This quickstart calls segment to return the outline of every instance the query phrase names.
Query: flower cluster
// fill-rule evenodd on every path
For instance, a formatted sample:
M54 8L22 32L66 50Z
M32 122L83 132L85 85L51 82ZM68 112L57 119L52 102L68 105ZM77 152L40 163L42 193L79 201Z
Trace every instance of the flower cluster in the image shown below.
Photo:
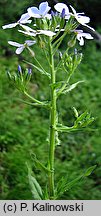
M84 45L84 38L89 39L93 39L93 38L90 34L86 33L85 33L81 30L78 29L78 26L81 25L85 26L94 31L94 29L87 24L90 22L90 18L84 15L84 13L77 13L75 9L70 5L70 10L65 3L57 3L54 7L55 11L52 11L50 6L49 6L47 1L45 2L40 3L39 8L35 7L30 7L28 8L26 13L22 15L20 19L16 22L11 24L4 25L2 29L13 28L17 26L18 26L23 29L18 30L19 32L24 34L27 36L31 36L31 38L34 37L34 41L26 40L24 44L20 44L12 41L7 42L11 45L18 47L16 51L16 54L20 54L24 49L24 48L32 45L36 43L37 39L36 38L40 35L44 35L50 37L56 38L57 34L59 34L60 31L68 33L68 29L67 26L69 26L69 32L70 34L70 32L75 34L76 38L79 42L80 46ZM33 28L26 25L28 24L32 24L31 26L33 25ZM39 19L39 22L36 21Z
M31 78L32 73L32 69L31 68L27 68L24 72L22 69L20 65L18 65L18 68L17 73L13 73L12 75L9 71L7 73L8 77L11 82L11 84L12 82L14 86L15 85L17 89L21 91L22 92L24 92L27 88L27 86Z
M24 44L16 43L18 42L9 41L7 42L11 45L17 47L16 52L16 54L20 54L24 49L30 46L31 46L36 43L36 41L26 40Z

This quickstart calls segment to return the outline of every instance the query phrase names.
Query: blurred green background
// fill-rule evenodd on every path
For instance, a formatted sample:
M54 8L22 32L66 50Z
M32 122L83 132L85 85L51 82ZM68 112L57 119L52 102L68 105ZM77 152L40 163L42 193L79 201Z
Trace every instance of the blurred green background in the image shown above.
M14 49L8 45L7 40L13 40L19 42L25 41L23 36L15 29L2 31L2 25L14 22L19 19L20 15L25 12L28 7L31 6L36 5L36 1L32 0L22 0L24 1L16 0L0 0L0 199L13 199L17 200L22 199L33 199L29 186L27 174L26 161L31 164L38 180L43 187L46 184L44 175L34 167L33 160L30 155L33 151L43 163L47 161L48 147L47 141L49 124L49 112L41 108L34 108L23 103L18 99L24 99L24 96L19 93L9 82L6 74L7 70L16 71L19 63L24 69L27 65L21 60L25 59L30 61L29 57L26 51L19 56L15 56ZM71 125L74 119L72 107L75 106L79 113L84 112L87 108L95 118L95 120L91 127L92 130L87 130L80 132L69 134L60 134L61 146L58 146L55 153L56 159L55 163L56 175L56 181L59 181L60 176L65 175L68 181L72 179L89 167L97 164L97 167L93 174L77 184L73 189L66 193L61 199L82 199L86 200L101 199L101 121L101 45L101 41L92 40L94 41L86 41L83 48L79 47L79 50L83 52L84 56L81 64L73 77L72 81L82 80L86 80L85 84L80 85L73 91L67 95L60 98L58 105L59 116L60 120L64 122L64 124ZM75 7L80 12L84 11L91 19L91 26L94 27L99 34L101 33L101 15L100 11L101 7L101 1L97 0L80 1L80 0L70 0L68 1L61 1ZM35 95L35 98L48 99L48 92L49 90L47 78L41 76L38 72L33 70L33 76L29 87L31 95ZM35 52L39 59L43 61L43 65L47 68L47 63L42 54L35 46ZM59 1L56 0L52 1L48 1L52 7ZM65 45L60 47L63 50ZM41 2L37 0L37 4Z

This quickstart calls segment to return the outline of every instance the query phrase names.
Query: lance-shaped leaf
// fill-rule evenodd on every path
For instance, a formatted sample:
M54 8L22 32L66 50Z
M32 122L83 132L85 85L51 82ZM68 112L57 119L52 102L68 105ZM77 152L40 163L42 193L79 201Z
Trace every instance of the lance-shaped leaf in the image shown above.
M46 167L37 159L35 154L32 154L32 158L36 167L40 170L44 171L46 173L52 172Z
M83 179L83 178L88 176L91 175L92 171L93 172L94 169L95 171L96 165L95 165L90 167L84 172L85 173L81 175L77 177L77 178L66 184L65 189L65 190L69 190L70 189L77 183L79 183L77 182Z
M75 122L74 126L77 128L80 127L78 128L85 127L90 124L94 121L94 118L90 116L92 115L89 113L88 112L87 110L79 116Z
M64 81L61 81L51 84L50 85L52 89L57 89L58 91L58 87L59 89L62 85L62 84L66 83Z
M49 73L48 73L43 69L29 62L25 61L23 62L25 62L31 66L33 67L44 75L46 75L50 80L50 76L51 77Z
M43 196L42 190L41 187L34 176L32 176L32 172L31 169L27 163L28 173L28 177L31 190L32 194L33 194L34 200L41 200Z
M85 175L85 177L91 175L92 172L94 171L97 166L98 165L95 165L90 167L86 170Z
M69 182L66 182L66 181L65 177L62 177L58 183L57 186L55 194L56 198L59 198L63 193L64 195L64 191L65 192L71 189L71 188L85 177L89 176L94 170L95 170L96 166L97 165L92 166L89 168L82 174L76 178Z
M35 103L36 102L33 103L29 101L24 101L26 100L19 99L19 101L32 106L43 107L49 109L50 107L50 103L49 102Z
M87 112L89 111L85 111L85 112L80 115L81 116L76 116L77 119L76 120L74 123L74 125L70 127L63 125L58 123L56 127L56 131L61 132L70 132L82 130L82 128L84 128L89 125L94 121L94 118L90 116L92 115L89 113ZM78 113L75 114L78 115Z
M66 126L61 124L57 124L56 129L56 131L61 132L70 132L78 130L77 128L73 126L71 127Z
M71 85L66 87L64 91L63 90L62 94L65 94L71 91L78 86L78 84L82 83L83 82L85 81L79 81Z
M48 191L49 193L48 189L48 185L46 183L46 186L43 192L43 200L49 200L49 194Z

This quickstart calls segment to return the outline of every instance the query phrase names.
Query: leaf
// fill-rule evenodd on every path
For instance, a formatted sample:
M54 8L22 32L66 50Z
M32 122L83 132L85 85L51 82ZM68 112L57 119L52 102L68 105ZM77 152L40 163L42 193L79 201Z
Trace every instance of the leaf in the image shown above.
M88 115L88 111L87 110L79 116L76 121L77 122L81 121Z
M95 165L93 166L92 166L86 170L87 171L83 174L82 174L73 180L67 183L66 182L65 178L63 177L62 177L57 185L56 192L56 198L60 197L64 192L69 190L76 184L85 177L89 176L96 167L96 165Z
M75 88L76 88L78 84L83 82L85 81L79 81L71 85L66 87L64 91L63 90L62 94L65 94L71 91Z
M48 188L47 184L43 192L43 200L49 200Z
M43 74L47 76L49 79L51 77L49 73L48 73L44 70L43 70L37 66L27 61L23 61L25 62L33 67Z
M68 191L67 190L71 189L71 187L72 187L79 181L84 177L84 175L80 175L80 176L70 182L65 185L64 191Z
M29 182L31 189L31 191L35 200L41 200L43 195L41 187L34 176L32 176L32 174L30 173L32 173L31 169L28 165L27 163L28 172L28 176Z
M42 104L35 103L31 103L31 102L20 99L19 100L19 101L32 106L36 106L40 107L43 106L41 107L46 106L47 109L49 106L47 102L47 104L43 102Z
M50 85L53 89L60 88L62 84L66 83L64 81L61 81L51 84Z
M7 70L7 75L10 81L12 78L11 73L8 71Z
M34 163L35 163L35 166L40 170L44 171L46 173L52 172L46 167L37 159L35 154L32 154Z
M74 125L76 128L85 127L90 124L95 120L93 119L95 118L91 117L90 113L87 112L89 111L85 111L84 113L79 116L76 120Z
M78 112L74 106L73 108L74 114L77 119L78 117Z
M97 166L98 165L93 165L95 166L92 166L86 170L85 175L85 176L89 176L95 169Z
M56 130L60 132L69 132L77 130L79 130L73 126L74 127L71 127L65 126L61 124L57 124Z
M57 197L57 193L60 197L60 194L61 196L64 191L64 187L66 184L66 179L62 177L59 181L58 180L57 187L55 193L56 199Z

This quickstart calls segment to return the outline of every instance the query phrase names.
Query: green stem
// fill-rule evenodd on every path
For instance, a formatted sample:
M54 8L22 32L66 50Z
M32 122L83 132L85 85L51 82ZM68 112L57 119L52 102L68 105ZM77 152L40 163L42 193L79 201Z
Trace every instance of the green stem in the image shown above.
M24 90L24 94L30 99L36 103L42 105L44 103L34 98L25 91Z
M69 47L64 51L64 52L62 56L62 57L57 65L56 70L57 71L61 65L61 64L63 61L65 57L66 53L68 53Z
M60 94L61 96L61 94L63 91L63 89L64 91L67 85L68 84L73 72L71 73L70 74L66 81L57 93L57 98Z
M55 135L56 119L56 91L55 89L51 87L51 105L50 122L50 138L49 155L49 167L51 172L49 174L49 197L50 199L54 199L54 159L55 143ZM51 84L54 84L55 82L55 74L54 63L53 52L52 48L51 39L49 40L50 56L50 61L51 77Z
M69 77L60 89L57 94L57 97L61 94L67 85L68 81L69 83Z
M34 50L30 50L32 49L28 47L27 48L31 54L32 56L33 58L34 56L34 59L38 65L47 76L47 73L38 60L39 59L36 59L35 55L33 51Z

